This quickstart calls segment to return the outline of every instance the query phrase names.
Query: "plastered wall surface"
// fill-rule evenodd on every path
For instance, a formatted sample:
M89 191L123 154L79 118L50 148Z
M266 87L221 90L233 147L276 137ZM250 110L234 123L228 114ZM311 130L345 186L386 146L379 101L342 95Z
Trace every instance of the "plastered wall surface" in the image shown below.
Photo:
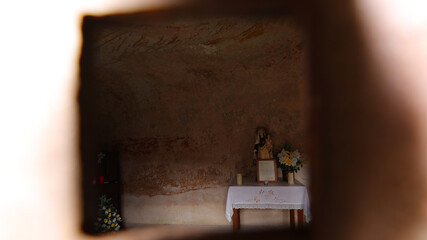
M305 40L301 29L292 19L271 17L249 18L224 17L194 19L186 17L174 18L140 19L132 22L97 19L86 22L91 30L85 39L89 41L88 56L91 76L82 82L85 108L91 120L88 124L93 142L92 154L107 149L119 152L122 171L123 195L123 211L128 223L161 224L228 224L224 216L227 187L235 178L235 173L240 172L246 177L257 175L252 159L256 128L261 126L267 128L271 133L276 154L284 143L291 143L304 153L305 137L306 78ZM254 224L267 217L271 223L281 224L288 219L283 211L249 212L249 217L242 216L242 223ZM299 178L307 180L307 174L302 173Z

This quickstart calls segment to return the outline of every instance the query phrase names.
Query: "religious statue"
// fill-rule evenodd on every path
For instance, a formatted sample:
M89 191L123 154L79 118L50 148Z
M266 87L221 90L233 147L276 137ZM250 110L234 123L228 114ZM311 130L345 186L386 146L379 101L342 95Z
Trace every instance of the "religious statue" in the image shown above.
M273 143L270 136L266 131L264 128L259 128L257 131L256 142L255 140L254 151L254 162L256 162L256 159L273 159Z

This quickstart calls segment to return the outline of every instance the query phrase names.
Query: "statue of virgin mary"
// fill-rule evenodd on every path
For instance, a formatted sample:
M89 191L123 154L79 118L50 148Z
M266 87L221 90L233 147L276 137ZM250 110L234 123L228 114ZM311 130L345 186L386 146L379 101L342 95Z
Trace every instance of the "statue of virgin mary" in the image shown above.
M273 143L270 136L266 131L265 128L259 128L257 131L256 142L255 140L254 151L254 161L256 161L256 159L273 159Z

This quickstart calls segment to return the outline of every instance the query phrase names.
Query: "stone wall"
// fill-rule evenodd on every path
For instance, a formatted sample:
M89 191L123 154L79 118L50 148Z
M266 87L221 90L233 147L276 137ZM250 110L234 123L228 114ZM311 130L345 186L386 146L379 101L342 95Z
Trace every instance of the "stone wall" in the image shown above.
M241 17L203 18L140 18L125 22L118 18L88 18L85 22L85 47L83 64L88 69L82 80L81 103L85 116L82 123L91 141L83 155L93 154L104 149L118 151L120 155L123 189L123 211L127 222L146 224L227 224L224 214L227 186L234 180L236 172L242 172L245 177L254 177L256 169L252 159L256 127L266 127L271 133L276 153L284 143L291 143L304 153L305 141L306 71L305 42L301 29L292 19L272 17L248 18ZM271 223L286 223L287 219L279 210L268 214ZM253 210L254 217L242 217L242 224L255 222L264 215Z

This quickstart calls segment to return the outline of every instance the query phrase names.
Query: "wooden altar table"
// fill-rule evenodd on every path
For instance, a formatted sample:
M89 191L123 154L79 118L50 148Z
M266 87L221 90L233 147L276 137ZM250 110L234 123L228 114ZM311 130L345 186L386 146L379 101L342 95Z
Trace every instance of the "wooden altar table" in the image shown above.
M240 228L240 209L285 209L290 210L290 220L291 228L295 228L295 222L294 211L297 210L298 220L298 225L300 228L303 224L304 215L306 222L311 221L310 203L306 187L297 181L295 185L289 185L283 182L277 183L269 183L267 186L262 183L253 183L241 185L240 186L234 185L229 187L228 192L226 206L226 217L229 222L233 219L233 230L236 231Z

